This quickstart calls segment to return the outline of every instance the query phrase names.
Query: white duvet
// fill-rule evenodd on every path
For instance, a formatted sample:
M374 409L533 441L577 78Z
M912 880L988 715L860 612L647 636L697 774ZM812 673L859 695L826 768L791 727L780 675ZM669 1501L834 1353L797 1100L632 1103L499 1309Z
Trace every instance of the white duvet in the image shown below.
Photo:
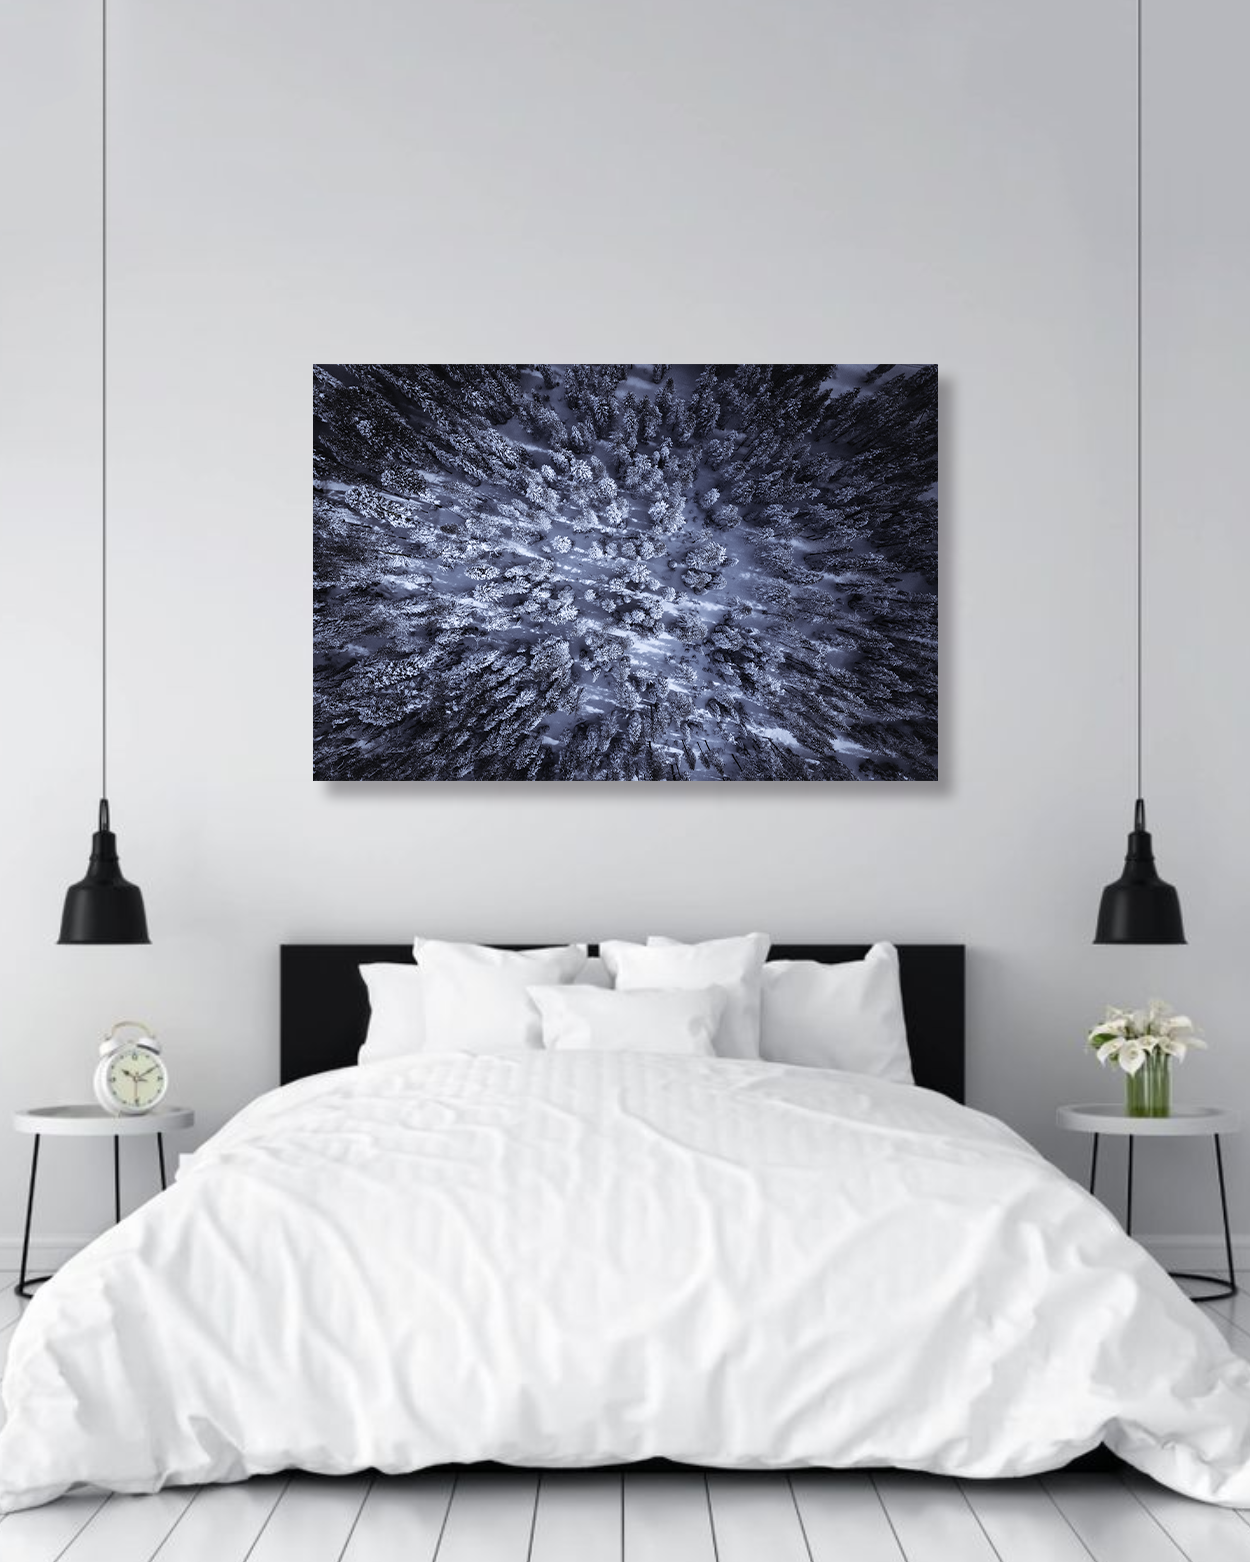
M40 1504L82 1481L129 1493L284 1469L404 1471L446 1461L496 1460L544 1467L661 1457L721 1467L890 1465L978 1478L1057 1467L1103 1440L1147 1474L1196 1497L1250 1505L1250 1369L1102 1207L1001 1124L916 1088L764 1063L628 1054L539 1053L399 1059L309 1079L254 1102L199 1152L175 1185L76 1256L36 1297L15 1333L3 1386L7 1422L0 1436L0 1508Z

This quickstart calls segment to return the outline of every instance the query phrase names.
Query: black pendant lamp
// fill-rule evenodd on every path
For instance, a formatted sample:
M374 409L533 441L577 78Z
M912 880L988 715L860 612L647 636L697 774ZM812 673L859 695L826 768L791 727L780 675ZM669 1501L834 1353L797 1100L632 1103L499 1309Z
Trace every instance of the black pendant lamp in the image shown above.
M1161 880L1154 864L1151 834L1147 831L1142 781L1143 666L1142 381L1142 0L1137 1L1137 20L1136 311L1136 757L1137 797L1123 874L1103 890L1094 941L1099 944L1182 944L1186 942L1177 889Z
M102 0L101 208L102 212L101 273L102 329L101 335L102 401L101 442L101 796L98 819L86 876L66 892L59 942L63 944L149 944L142 892L122 876L115 837L111 829L107 796L107 225L107 0Z

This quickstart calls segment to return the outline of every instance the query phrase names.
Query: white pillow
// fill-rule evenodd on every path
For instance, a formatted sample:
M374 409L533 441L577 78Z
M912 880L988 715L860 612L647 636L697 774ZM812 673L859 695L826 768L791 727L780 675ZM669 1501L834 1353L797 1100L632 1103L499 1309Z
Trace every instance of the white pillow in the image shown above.
M549 987L533 986L527 991L541 1013L543 1046L552 1050L627 1051L714 1056L713 1037L726 1001L724 988L606 990L586 984Z
M716 985L726 988L726 1001L714 1042L716 1052L723 1057L758 1058L760 1054L761 997L760 974L771 942L767 934L754 933L742 937L721 939L690 945L664 939L649 939L647 946L621 941L610 941L600 945L600 953L617 989L656 988L691 989Z
M368 991L370 1014L366 1039L358 1054L358 1063L366 1063L425 1051L425 1027L422 972L415 962L366 964L358 967ZM611 980L601 959L588 959L573 981L599 988L610 988Z
M897 950L891 943L877 943L863 960L828 964L811 961L772 961L763 970L761 1055L770 1061L844 1070L909 1084L914 1081L903 1013Z
M592 986L602 989L612 989L612 979L602 958L592 957L587 959L582 969L574 979L575 984Z
M368 992L370 1013L367 1035L358 1055L358 1062L363 1063L419 1052L424 1048L425 1030L422 991L422 973L414 963L371 963L358 966Z
M417 938L413 947L421 970L425 1031L425 1050L483 1053L542 1048L539 1012L526 993L527 986L569 984L586 963L587 946L574 945L520 952Z

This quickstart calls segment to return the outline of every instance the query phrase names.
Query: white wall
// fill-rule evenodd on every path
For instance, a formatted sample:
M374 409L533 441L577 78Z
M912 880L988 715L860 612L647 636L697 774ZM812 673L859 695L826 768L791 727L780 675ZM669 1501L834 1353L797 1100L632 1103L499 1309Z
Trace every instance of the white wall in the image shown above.
M96 800L98 12L89 0L17 0L0 18L0 133L6 146L0 398L4 734L0 784L0 1108L85 1096L100 1032L122 1014L150 1018L166 1041L178 1087L208 1130L277 1077L277 946L283 940L405 937L417 928L482 939L715 934L760 925L782 939L964 940L969 946L971 1097L1077 1171L1086 1151L1052 1129L1054 1105L1116 1089L1081 1052L1081 1031L1107 1001L1164 993L1206 1022L1215 1051L1184 1067L1181 1096L1250 1105L1244 1014L1246 815L1244 367L1250 357L1241 64L1250 46L1250 12L1236 0L1147 3L1149 670L1148 799L1163 871L1181 886L1192 944L1153 952L1089 946L1099 887L1118 872L1131 809L1133 0L1003 5L1000 0L638 0L612 7L561 0L410 5L397 0L113 0L112 21L113 808L126 872L144 887L155 941L149 950L56 948L62 891L84 867ZM935 786L328 785L310 781L310 365L317 360L609 360L938 360L942 370L942 777ZM1160 1146L1140 1160L1140 1225L1156 1234L1215 1231L1207 1146ZM49 1144L38 1221L43 1236L89 1232L110 1213L105 1148ZM0 1128L0 1240L19 1233L28 1144ZM1236 1229L1250 1234L1250 1154L1230 1155ZM130 1147L131 1195L150 1185L144 1147Z

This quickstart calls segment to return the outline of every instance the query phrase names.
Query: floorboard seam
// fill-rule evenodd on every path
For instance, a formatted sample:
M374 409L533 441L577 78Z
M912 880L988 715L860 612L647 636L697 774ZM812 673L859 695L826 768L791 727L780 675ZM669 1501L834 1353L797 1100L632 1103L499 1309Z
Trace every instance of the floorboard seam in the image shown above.
M875 1477L869 1469L866 1473L890 1530L903 1562L909 1562L907 1554L888 1508L881 1493Z
M713 1552L714 1562L719 1562L719 1550L715 1520L708 1477L705 1470L703 1480Z
M453 1502L457 1493L460 1476L458 1470L453 1476L442 1520L439 1531L431 1558L431 1562L437 1562L441 1549L446 1531Z
M1056 1499L1044 1479L1039 1479L1037 1483L1070 1531L1075 1537L1092 1562L1097 1562L1097 1558L1071 1520Z
M526 1562L532 1562L534 1544L539 1503L542 1489L543 1477L541 1472L536 1481L527 1549Z
M956 1478L954 1483L973 1518L998 1562L1003 1562L1002 1554L998 1550L970 1499L962 1481Z
M190 1499L184 1506L172 1525L150 1556L149 1562L155 1562L155 1560L206 1488L200 1486L195 1491Z
M294 1475L289 1474L264 1521L243 1558L243 1562L248 1562L286 1495Z
M785 1479L795 1511L806 1552L810 1562L815 1562L799 1502L790 1476L787 1472Z
M377 1478L376 1471L370 1475L366 1488L343 1545L339 1553L338 1562L342 1562L347 1551L364 1510L366 1504L373 1490Z
M113 1494L109 1493L93 1510L62 1549L57 1554L53 1562L59 1562L88 1527L110 1502Z
M1250 1330L1239 1323L1231 1314L1231 1310L1214 1303L1211 1308L1239 1335L1250 1341Z
M1122 1487L1133 1499L1164 1536L1188 1562L1193 1562L1188 1553L1177 1539L1168 1530L1152 1510L1142 1499L1130 1484L1117 1477Z

